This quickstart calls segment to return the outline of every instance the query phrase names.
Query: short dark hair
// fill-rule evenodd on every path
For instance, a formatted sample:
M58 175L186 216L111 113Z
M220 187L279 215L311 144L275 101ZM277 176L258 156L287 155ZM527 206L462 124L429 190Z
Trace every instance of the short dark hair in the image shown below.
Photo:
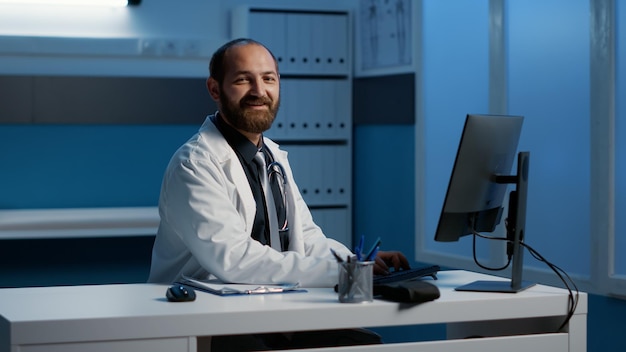
M254 44L264 47L270 54L275 62L277 71L278 71L278 64L276 58L272 52L266 46L259 42L253 39L247 38L237 38L226 43L216 50L212 56L210 61L209 68L210 77L214 79L221 85L223 81L225 69L224 57L229 48L239 45L243 45Z

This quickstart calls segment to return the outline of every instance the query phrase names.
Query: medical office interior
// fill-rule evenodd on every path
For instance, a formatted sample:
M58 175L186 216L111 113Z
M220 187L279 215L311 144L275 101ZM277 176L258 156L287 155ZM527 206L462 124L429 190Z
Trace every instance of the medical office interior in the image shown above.
M158 219L156 208L162 175L170 156L215 108L204 87L210 55L220 44L238 35L259 38L281 58L282 106L273 130L268 133L290 152L295 177L315 217L329 235L349 244L356 236L382 239L384 249L402 249L416 266L425 263L479 271L472 258L470 237L455 243L436 243L433 238L466 113L522 114L525 118L519 149L531 152L526 241L551 261L563 268L589 296L588 351L618 351L626 349L626 299L626 218L626 135L626 25L626 6L619 0L341 0L186 1L144 0L137 6L118 8L48 5L0 4L0 287L144 282L148 274L153 237ZM386 341L412 341L445 338L444 326L378 329ZM527 279L558 286L560 281L542 264L526 254L524 275ZM501 246L483 242L478 255L486 261L502 262Z

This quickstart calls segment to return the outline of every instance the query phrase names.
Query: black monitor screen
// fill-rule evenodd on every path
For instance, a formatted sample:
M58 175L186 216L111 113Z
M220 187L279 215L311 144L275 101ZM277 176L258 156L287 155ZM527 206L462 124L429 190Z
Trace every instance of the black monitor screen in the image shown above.
M458 241L460 237L477 232L493 232L502 218L503 204L508 185L502 182L495 182L495 176L510 174L514 160L516 160L518 143L522 128L523 116L487 115L471 114L467 115L462 135L435 237L436 241L450 242Z

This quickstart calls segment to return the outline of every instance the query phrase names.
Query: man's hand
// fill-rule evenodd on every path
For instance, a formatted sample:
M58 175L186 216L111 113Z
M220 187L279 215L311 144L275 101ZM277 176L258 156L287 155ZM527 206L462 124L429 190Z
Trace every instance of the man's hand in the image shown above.
M384 275L389 274L390 268L394 268L394 270L405 269L410 269L408 261L402 253L398 251L379 251L375 259L374 272L375 275Z

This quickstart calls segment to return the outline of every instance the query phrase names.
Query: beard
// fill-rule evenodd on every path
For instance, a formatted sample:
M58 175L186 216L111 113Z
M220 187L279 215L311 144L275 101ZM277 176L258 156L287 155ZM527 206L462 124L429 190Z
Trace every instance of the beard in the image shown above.
M261 97L245 96L238 102L229 99L222 90L220 97L221 112L223 117L235 128L241 130L251 133L262 133L270 129L278 111L280 104L280 98L275 101L267 97ZM247 105L263 105L267 106L267 110L257 110L249 109Z

